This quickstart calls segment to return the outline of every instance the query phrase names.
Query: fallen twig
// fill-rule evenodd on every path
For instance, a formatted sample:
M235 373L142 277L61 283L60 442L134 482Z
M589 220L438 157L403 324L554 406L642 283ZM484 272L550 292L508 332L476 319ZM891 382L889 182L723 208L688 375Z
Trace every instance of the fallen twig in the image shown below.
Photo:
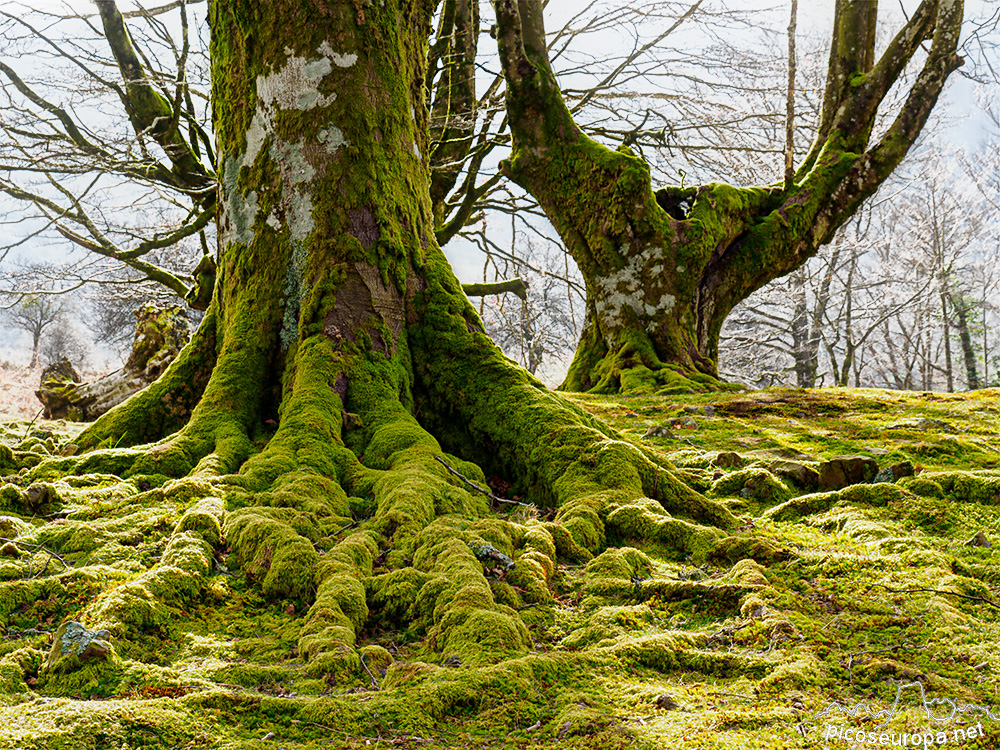
M892 593L932 593L956 597L961 599L983 603L1000 610L1000 604L984 597L971 596L949 591L929 588L917 588L895 589L885 585L876 583L871 586L868 591L877 586L882 588Z
M529 503L498 497L488 490L473 482L448 464L444 459L439 456L435 456L435 460L442 464L449 472L461 480L468 486L474 490L489 497L493 501L499 503L515 504L524 507L535 508L537 507Z
M43 406L36 414L28 424L25 430L24 436L21 440L27 439L29 432L31 428L43 412L45 407Z
M368 667L365 661L363 654L359 652L359 656L361 664L363 668L371 680L372 686L375 690L379 690L380 688L378 681Z
M41 545L33 544L8 538L0 537L0 544L7 543L11 543L23 547L44 552L49 556L46 561L45 565L38 576L44 575L52 559L58 560L66 570L72 567L65 559L53 551ZM28 568L30 578L36 577L31 571L31 564L29 559Z

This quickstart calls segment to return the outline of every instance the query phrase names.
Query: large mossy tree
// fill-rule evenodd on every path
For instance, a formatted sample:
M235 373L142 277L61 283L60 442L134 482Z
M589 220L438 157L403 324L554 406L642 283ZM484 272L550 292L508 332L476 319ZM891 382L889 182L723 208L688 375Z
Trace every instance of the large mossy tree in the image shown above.
M705 559L738 523L728 510L685 486L661 455L622 436L554 393L504 357L489 338L433 236L424 71L434 5L433 1L349 2L218 0L211 5L213 106L220 180L219 246L215 294L198 333L158 382L97 421L78 438L81 455L42 464L35 473L107 471L121 475L182 477L201 504L177 529L173 550L141 586L120 587L91 609L93 621L118 636L156 626L163 598L183 597L181 582L212 564L204 545L227 545L233 562L271 598L309 605L298 650L318 675L355 674L359 668L354 639L375 607L383 620L426 632L430 647L476 663L527 652L531 642L521 616L512 606L551 601L549 582L559 561L586 561L624 538L649 538L684 556ZM468 487L495 474L532 509L517 520L496 518L485 495ZM481 559L508 567L505 588L490 587Z
M821 247L898 166L920 134L950 74L963 63L957 51L963 20L963 0L924 0L877 58L878 0L837 0L822 112L811 147L785 184L740 188L721 183L654 188L647 164L624 147L612 151L583 134L562 100L546 51L541 0L496 0L499 36L514 151L504 171L539 202L579 266L587 286L587 320L564 387L570 390L602 392L683 390L716 384L719 333L732 308L767 283L798 268ZM874 141L872 135L878 118L886 116L882 103L927 41L929 49L890 125Z

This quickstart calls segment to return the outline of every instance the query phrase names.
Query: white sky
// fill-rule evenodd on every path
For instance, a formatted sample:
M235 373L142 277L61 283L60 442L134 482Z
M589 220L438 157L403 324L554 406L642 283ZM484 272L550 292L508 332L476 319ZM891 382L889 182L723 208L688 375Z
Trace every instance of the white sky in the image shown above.
M974 117L974 85L956 75L951 83L945 100L940 105L957 115L961 124L952 130L951 140L972 144L984 128ZM830 34L835 0L799 0L799 22L800 34ZM21 9L41 10L65 15L97 12L92 0L31 0L27 3L16 0L0 0L0 8L9 12ZM752 10L769 11L786 16L791 3L787 0L707 0L713 5L721 4L732 10L743 11ZM482 272L482 258L462 253L458 247L448 247L449 255L460 278L467 281L479 278ZM576 13L580 7L579 0L549 0L550 28L555 28L559 22ZM982 17L998 8L1000 0L966 0L966 15L970 18ZM886 13L898 14L900 5L908 15L919 5L919 0L883 0L882 7ZM67 260L68 248L46 250L36 246L28 255L35 259L47 258L62 261ZM8 356L11 345L22 347L24 342L13 340L12 332L0 326L0 358ZM134 0L120 0L118 6L124 13L139 6ZM167 4L170 0L144 0L141 4L147 8L155 8ZM0 57L3 57L3 41L0 39ZM204 0L188 0L203 6ZM615 40L609 38L609 44L614 46Z

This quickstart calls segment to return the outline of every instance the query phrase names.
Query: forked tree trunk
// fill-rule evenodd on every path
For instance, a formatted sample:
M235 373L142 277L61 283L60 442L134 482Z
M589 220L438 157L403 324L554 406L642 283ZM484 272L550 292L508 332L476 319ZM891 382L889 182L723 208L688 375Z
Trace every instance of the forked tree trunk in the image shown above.
M878 60L874 57L877 2L838 1L823 112L814 144L786 185L742 188L712 182L698 187L652 189L648 165L623 146L614 151L591 140L579 130L563 101L546 53L541 0L494 0L514 149L504 171L538 200L581 269L587 288L587 319L575 357L563 388L604 392L681 390L717 384L718 339L722 324L734 306L768 282L800 267L892 172L919 134L950 72L962 63L956 51L963 15L962 0L924 0ZM878 144L868 144L880 103L924 40L933 40L930 53L893 125Z

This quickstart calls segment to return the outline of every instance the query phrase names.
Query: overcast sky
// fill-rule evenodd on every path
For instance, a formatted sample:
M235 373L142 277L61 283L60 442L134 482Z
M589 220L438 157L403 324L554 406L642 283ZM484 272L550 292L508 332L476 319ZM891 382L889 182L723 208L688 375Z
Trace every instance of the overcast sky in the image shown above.
M975 118L974 86L968 81L954 75L946 98L940 106L947 107L957 118L959 123L952 132L952 140L972 144L978 140L983 129L982 123ZM799 28L802 35L830 35L835 0L799 0ZM25 4L14 0L0 0L0 7L9 12L39 10L69 15L75 13L93 14L97 11L91 0L33 0ZM783 28L790 4L787 0L709 0L706 5L723 6L734 11L769 11L774 14L769 19L780 19L780 23L767 21L774 28ZM482 273L482 257L463 252L454 244L447 249L457 274L465 281L472 280ZM580 0L549 0L549 28L554 29L580 9ZM36 244L26 251L29 258L65 261L69 253L68 245L49 248ZM998 8L998 0L966 0L967 18L981 17ZM898 15L893 24L897 25L900 5L908 15L919 5L919 0L886 0L881 6L886 14ZM0 357L9 356L9 345L23 346L23 341L13 341L12 332L0 325ZM138 6L131 0L122 0L117 4L124 13ZM169 0L144 0L143 7L154 8L166 4ZM609 52L617 42L612 34L607 36ZM685 38L673 36L675 46ZM0 39L0 58L4 57L3 43ZM205 0L196 0L203 9ZM776 40L783 47L784 40ZM15 65L19 61L7 59ZM699 33L693 29L687 33Z

